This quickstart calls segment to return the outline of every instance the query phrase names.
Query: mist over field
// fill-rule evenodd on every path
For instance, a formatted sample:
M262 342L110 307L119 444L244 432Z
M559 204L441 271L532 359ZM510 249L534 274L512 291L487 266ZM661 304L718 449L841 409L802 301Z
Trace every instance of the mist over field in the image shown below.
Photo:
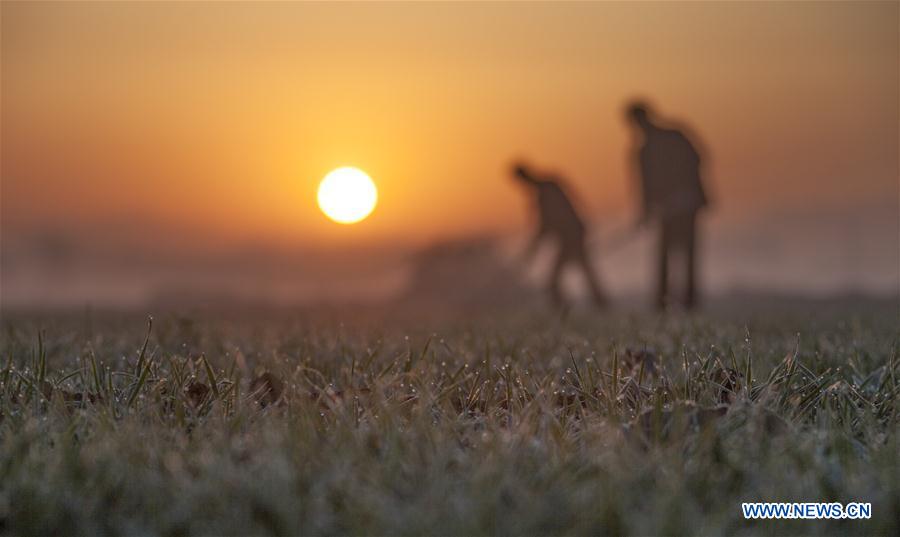
M104 242L77 238L60 231L3 240L0 273L3 289L0 303L8 308L97 306L138 309L160 303L186 307L193 300L224 302L237 300L284 306L316 303L385 302L407 295L417 286L414 277L428 253L462 244L490 246L481 252L454 251L446 262L462 272L504 272L509 282L537 291L548 269L545 262L532 267L518 267L516 256L524 243L523 234L475 235L404 245L360 245L344 252L310 248L300 243L295 248L251 242L241 246L232 245L172 247L153 239L170 235L175 231L149 227L139 236ZM862 214L836 215L825 225L815 216L784 215L771 224L761 224L742 230L711 230L705 241L701 267L709 297L721 298L736 294L822 298L860 295L884 298L896 297L900 283L900 239L896 201L889 200ZM648 232L608 252L603 249L603 239L628 224L622 217L596 228L599 273L618 299L631 303L650 285L653 236ZM576 276L569 285L578 294L582 284ZM192 244L204 242L199 236Z

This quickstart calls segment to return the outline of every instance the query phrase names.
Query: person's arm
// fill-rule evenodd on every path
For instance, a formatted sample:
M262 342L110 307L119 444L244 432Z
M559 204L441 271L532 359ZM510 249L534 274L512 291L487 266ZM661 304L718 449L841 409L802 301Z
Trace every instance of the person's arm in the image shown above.
M686 128L685 136L690 146L691 156L695 170L698 184L696 185L700 199L701 206L707 206L710 202L710 197L708 179L706 176L708 168L707 160L708 158L708 151L702 139L694 132Z
M650 204L646 170L642 160L640 151L635 151L629 161L628 167L632 189L632 194L636 204L636 215L634 227L638 228L644 226L650 221L652 214L652 209Z

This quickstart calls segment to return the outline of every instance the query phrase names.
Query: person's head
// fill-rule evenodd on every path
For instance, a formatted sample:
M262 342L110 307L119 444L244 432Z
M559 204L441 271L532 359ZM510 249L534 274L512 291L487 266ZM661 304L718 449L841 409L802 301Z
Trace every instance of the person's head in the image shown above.
M532 171L528 165L520 161L513 164L512 169L512 174L515 179L522 182L531 184L535 182L534 176Z
M650 119L651 114L651 110L650 106L646 101L636 100L630 103L626 108L626 117L633 123L645 131L653 125Z

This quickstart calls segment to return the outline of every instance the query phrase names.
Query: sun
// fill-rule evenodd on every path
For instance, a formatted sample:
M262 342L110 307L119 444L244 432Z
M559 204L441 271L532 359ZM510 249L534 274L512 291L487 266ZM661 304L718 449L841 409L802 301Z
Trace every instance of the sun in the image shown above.
M319 185L317 198L319 207L325 215L337 223L346 224L351 224L359 222L371 214L377 203L377 190L375 184L369 176L361 170L353 167L342 167L332 171L326 175Z

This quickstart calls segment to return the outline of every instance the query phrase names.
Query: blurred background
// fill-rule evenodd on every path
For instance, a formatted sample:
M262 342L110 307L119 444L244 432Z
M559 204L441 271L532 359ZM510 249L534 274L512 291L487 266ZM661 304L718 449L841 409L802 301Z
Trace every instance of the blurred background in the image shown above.
M509 178L509 162L521 156L566 178L595 237L598 268L614 299L641 300L652 288L652 235L604 251L604 241L635 219L637 207L629 165L635 142L622 110L632 97L648 98L665 118L688 125L707 150L706 181L713 205L703 218L702 271L708 296L897 296L900 279L898 23L898 3L539 3L513 4L87 3L2 3L2 175L0 179L0 305L5 310L95 306L129 308L244 302L290 305L329 302L358 303L403 300L441 306L515 300L538 286L547 267L515 264L530 228L527 199ZM367 171L379 188L379 204L370 217L349 227L329 221L316 206L317 183L332 169L350 165Z

